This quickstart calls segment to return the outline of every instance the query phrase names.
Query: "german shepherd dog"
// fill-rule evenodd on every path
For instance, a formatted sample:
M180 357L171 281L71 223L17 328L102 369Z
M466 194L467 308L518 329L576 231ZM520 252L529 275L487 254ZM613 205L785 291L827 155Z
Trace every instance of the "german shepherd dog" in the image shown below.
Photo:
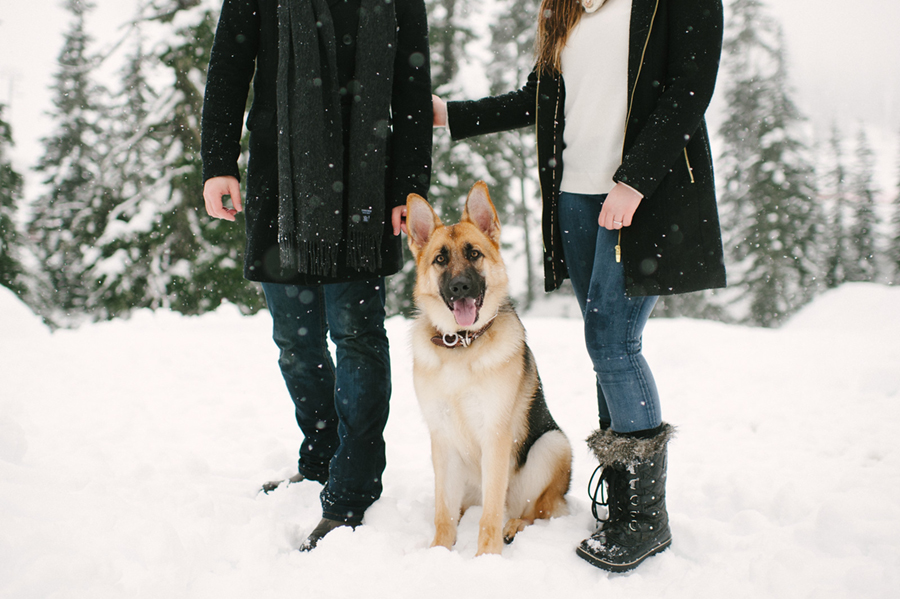
M460 223L445 227L426 200L413 193L407 199L408 242L416 261L417 275L414 296L418 314L412 328L415 391L430 432L435 480L435 534L432 546L452 547L456 542L458 522L469 506L483 504L476 554L500 554L504 541L510 543L518 532L535 520L567 514L566 494L570 486L572 451L568 440L549 413L532 353L526 343L524 329L509 299L507 274L499 251L500 224L486 185L480 181L470 190Z

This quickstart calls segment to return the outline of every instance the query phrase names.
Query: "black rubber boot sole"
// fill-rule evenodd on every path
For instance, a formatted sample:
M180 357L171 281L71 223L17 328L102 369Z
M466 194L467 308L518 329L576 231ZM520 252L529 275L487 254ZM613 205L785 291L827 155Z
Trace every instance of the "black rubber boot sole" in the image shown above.
M605 560L591 553L587 550L580 546L575 549L578 556L595 566L606 571L618 573L627 572L635 568L648 558L664 551L671 545L671 538L662 543L645 552L638 557L626 562L618 563Z

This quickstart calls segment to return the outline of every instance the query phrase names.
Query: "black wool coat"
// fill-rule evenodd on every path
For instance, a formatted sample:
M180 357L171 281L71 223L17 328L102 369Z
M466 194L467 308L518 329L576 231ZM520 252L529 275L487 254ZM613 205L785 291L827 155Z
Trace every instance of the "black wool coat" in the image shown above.
M633 187L644 195L630 226L620 231L627 295L667 295L725 286L725 273L709 141L704 115L713 94L721 51L723 30L722 4L720 0L633 0L630 28L627 123L623 141L623 159L613 179ZM469 101L448 103L450 134L455 139L527 126L536 126L543 220L545 289L552 292L568 277L563 255L558 220L559 185L562 178L565 92L564 76L533 72L523 88L504 95Z
M374 189L384 189L385 217L381 247L381 268L375 272L354 270L346 266L342 255L337 277L320 277L281 269L277 240L278 198L276 87L278 56L277 2L266 0L224 0L209 64L201 127L201 153L203 164L203 180L224 175L239 177L238 162L244 114L251 82L253 89L253 100L246 123L250 134L250 150L244 207L247 241L244 262L244 277L255 281L310 285L356 280L393 274L402 267L401 239L392 234L390 218L392 208L405 203L409 192L427 196L430 180L432 137L432 112L427 22L423 0L393 0L398 25L397 46L393 68L394 86L390 101L392 117L387 168L383 180L367 182ZM344 35L355 37L355 19L346 19L348 6L330 0L338 45L338 71L343 80L353 70L353 56L342 50ZM345 103L345 123L349 113Z

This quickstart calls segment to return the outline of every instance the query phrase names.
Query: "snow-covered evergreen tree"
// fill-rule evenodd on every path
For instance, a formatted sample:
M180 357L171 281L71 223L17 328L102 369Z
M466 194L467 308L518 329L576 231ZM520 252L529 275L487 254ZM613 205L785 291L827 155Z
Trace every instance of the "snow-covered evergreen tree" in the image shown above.
M524 128L484 137L482 148L485 153L486 165L492 179L491 196L501 215L504 224L512 225L520 231L520 238L514 242L518 248L521 243L521 258L525 267L525 291L518 304L524 311L532 304L536 296L543 288L543 277L540 232L541 204L534 128ZM502 94L521 87L534 67L534 45L536 26L534 17L539 8L540 0L499 0L493 7L493 16L490 28L491 40L489 47L491 60L487 66L491 94ZM503 242L509 243L513 240L507 234Z
M166 149L153 134L153 127L149 120L149 111L158 98L147 78L151 58L146 54L141 19L139 14L129 33L129 52L122 74L122 86L110 108L110 118L106 124L109 150L104 157L100 174L105 188L110 190L114 205L97 243L101 256L90 268L90 278L98 283L92 290L89 303L96 318L108 318L124 315L138 307L159 307L165 294L152 286L155 281L148 257L152 255L153 241L152 228L158 217L160 195L164 196L165 171L162 164Z
M832 129L829 145L832 166L820 187L824 196L828 199L829 212L828 225L824 239L823 248L827 251L825 281L827 288L834 288L846 281L849 268L853 260L849 234L850 204L848 196L848 172L844 162L843 141L840 131L835 124Z
M4 105L0 104L0 285L8 288L20 295L25 294L26 288L24 279L25 271L20 258L20 253L23 243L22 236L17 226L16 212L23 199L23 180L21 174L16 171L7 155L7 149L13 145L12 129L3 118Z
M139 308L164 308L194 314L214 309L227 299L249 313L265 306L259 287L242 278L243 223L226 223L209 218L203 209L199 143L199 125L206 69L217 17L218 3L193 0L153 0L141 6L130 33L131 47L122 76L121 101L114 107L115 117L110 124L112 148L104 160L104 176L117 200L99 242L102 255L90 272L99 284L93 298L103 308L98 316L111 317Z
M182 11L196 7L201 4L204 0L150 0L146 3L148 11L152 14L151 18L166 22L170 22ZM221 2L218 2L216 7L221 6Z
M39 259L53 292L52 298L42 298L49 304L50 314L44 315L51 320L63 324L76 324L93 308L88 303L90 291L96 282L84 276L98 255L95 244L105 227L106 218L114 206L108 189L103 188L98 169L107 150L103 127L107 117L101 103L106 97L105 91L91 79L95 63L89 52L90 38L85 29L85 18L94 5L86 0L66 0L64 7L73 17L58 59L59 67L54 79L51 117L56 123L54 134L42 140L45 150L36 168L43 175L46 192L34 202L29 232L35 243Z
M819 239L823 215L815 199L812 164L799 131L802 118L789 95L781 26L765 10L760 0L734 0L726 34L723 62L728 73L726 95L729 113L720 130L724 146L720 171L724 180L722 205L726 236L726 250L731 257L730 284L743 290L742 302L746 305L748 322L764 326L776 326L809 301L817 291L818 276L821 271Z
M466 98L460 75L462 62L474 60L466 51L467 45L476 39L472 24L475 16L473 0L425 0L429 23L430 54L433 92L447 101ZM434 136L432 156L433 164L431 182L428 198L445 223L456 222L461 213L464 199L471 186L479 179L486 179L489 185L493 183L484 164L483 140L477 138L463 142L453 142L447 129L437 129ZM412 290L414 283L414 263L407 252L403 271L388 279L388 314L412 313Z
M157 275L157 287L165 290L165 306L184 313L200 313L214 309L227 299L247 312L255 312L265 306L261 289L243 278L242 256L245 241L242 216L234 223L211 218L206 214L202 198L202 178L199 148L201 111L206 72L217 20L216 10L194 0L180 0L168 3L172 17L163 15L173 29L164 40L164 47L157 51L168 71L169 85L165 87L158 104L162 109L151 115L154 134L167 149L164 165L168 177L165 201L159 204L159 217L150 234L156 236L150 266Z
M847 279L853 281L874 281L877 276L876 254L877 216L875 209L874 166L874 155L864 130L860 129L857 139L857 145L855 154L856 162L852 178L851 194L853 199L853 222L850 228L849 237L852 248L852 262L848 265Z
M475 62L476 67L483 68L474 55L467 51L468 45L477 38L473 24L479 13L474 12L480 8L471 0L425 0L429 18L429 27L433 92L447 101L465 99L470 91L465 89L461 75L462 68ZM435 131L432 179L429 200L446 222L455 222L461 213L465 196L476 180L487 177L483 154L479 150L482 139L477 138L461 143L453 143L446 128Z
M898 174L896 195L893 200L893 208L891 220L891 231L888 238L889 247L888 252L889 260L893 271L891 279L893 285L900 284L900 158L898 158L898 165L897 174Z

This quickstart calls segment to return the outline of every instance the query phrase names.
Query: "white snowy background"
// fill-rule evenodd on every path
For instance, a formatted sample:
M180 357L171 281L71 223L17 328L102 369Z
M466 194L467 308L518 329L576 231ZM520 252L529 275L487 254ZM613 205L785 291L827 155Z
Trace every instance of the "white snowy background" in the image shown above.
M132 318L50 333L8 290L0 288L0 593L4 599L143 599L276 597L377 598L599 597L889 599L900 589L900 309L900 289L857 283L825 294L777 331L683 319L650 321L643 345L662 392L664 417L680 429L670 448L668 503L674 537L673 547L626 575L608 575L578 558L573 547L593 530L586 489L594 464L583 442L597 422L593 380L578 320L533 313L523 319L542 375L550 409L575 446L570 515L527 528L498 556L474 557L480 507L465 514L455 550L432 549L433 483L428 435L413 393L407 320L389 319L394 388L387 438L388 458L383 497L367 513L364 527L334 531L310 554L295 550L320 517L319 484L307 482L258 495L261 482L293 473L300 436L277 367L269 315L242 316L230 305L198 318L144 310ZM561 312L559 304L546 307L546 314Z

